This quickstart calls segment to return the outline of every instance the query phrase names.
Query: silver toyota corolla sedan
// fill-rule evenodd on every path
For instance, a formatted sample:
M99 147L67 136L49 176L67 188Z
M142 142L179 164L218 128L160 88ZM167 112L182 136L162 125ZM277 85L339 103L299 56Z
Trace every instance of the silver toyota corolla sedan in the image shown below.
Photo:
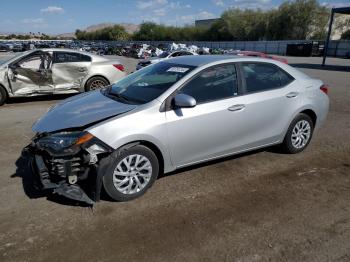
M33 169L40 179L40 185L64 196L92 204L99 199L99 193L103 185L110 197L118 201L127 201L143 195L154 182L159 174L171 172L176 169L214 159L273 145L279 145L286 153L297 153L303 151L309 143L314 131L325 121L329 106L328 89L320 80L314 79L283 63L268 59L227 56L183 56L154 64L129 75L107 88L69 98L52 108L39 120L33 126L33 130L37 133L28 149L32 158ZM90 185L87 191L86 183Z
M6 61L0 62L0 105L4 104L8 97L16 97L31 96L49 94L77 93L96 89L113 83L125 76L124 67L118 60L112 60L85 52L67 49L37 49L18 54Z

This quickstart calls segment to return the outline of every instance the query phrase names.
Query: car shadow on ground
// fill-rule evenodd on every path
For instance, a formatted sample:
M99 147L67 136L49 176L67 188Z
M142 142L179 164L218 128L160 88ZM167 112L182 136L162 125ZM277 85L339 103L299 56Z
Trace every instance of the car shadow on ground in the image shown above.
M64 197L57 194L53 194L50 190L39 190L36 177L32 170L30 159L27 153L24 150L15 163L16 165L16 172L10 176L13 178L22 178L22 184L24 192L28 198L33 199L41 198L46 197L47 200L63 205L72 206L90 207L92 206L82 202L68 199Z
M75 94L59 94L55 95L44 95L28 97L12 97L7 99L6 104L18 104L31 102L35 102L52 101L56 101L65 99L74 95L77 95Z
M37 180L31 166L30 162L30 158L25 149L15 163L16 165L16 170L15 174L11 174L11 178L22 178L22 183L23 189L27 197L31 199L34 199L46 197L47 200L58 204L69 206L91 207L91 205L81 202L69 199L65 197L61 196L57 194L53 194L50 190L43 191L38 189ZM227 161L229 161L261 152L268 152L278 154L283 154L280 149L281 148L275 146L267 148L259 149L252 151L218 159L206 162L183 168L177 170L166 174L160 174L157 179L162 179L171 176L176 175L181 173ZM109 197L102 187L100 199L103 201L112 202L116 202Z
M251 151L237 154L221 158L216 159L201 163L181 168L169 173L165 174L160 174L157 179L160 179L171 176L179 174L185 172L216 164L228 161L230 161L243 157L256 154L262 152L269 152L275 154L284 154L279 146L270 146L272 147L258 149Z
M350 72L350 66L338 65L327 65L323 66L320 64L301 63L291 63L290 66L298 68L307 69L323 70L328 71L333 71L346 72Z

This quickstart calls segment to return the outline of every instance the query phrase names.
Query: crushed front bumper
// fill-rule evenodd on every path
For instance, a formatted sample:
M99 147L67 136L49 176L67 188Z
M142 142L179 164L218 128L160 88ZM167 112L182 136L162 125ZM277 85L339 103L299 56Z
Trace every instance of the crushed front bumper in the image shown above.
M42 190L53 190L53 192L66 197L70 199L86 203L90 205L94 205L96 200L95 196L97 195L92 193L94 192L89 192L91 196L88 196L80 185L76 182L73 184L69 182L69 179L72 176L71 173L64 174L60 180L58 177L52 177L54 176L47 166L46 162L42 156L37 154L31 154L31 164L32 170L36 177L39 185ZM68 169L72 167L72 162L67 161L63 166ZM84 178L87 178L89 174L90 168L86 168L84 172ZM68 178L68 180L63 178L65 177Z
M24 151L29 158L37 187L42 190L50 190L57 194L64 196L70 199L86 203L92 205L100 199L100 195L102 184L102 178L105 171L105 163L106 159L110 154L114 150L96 138L93 138L87 142L75 147L74 150L62 152L54 152L38 142L42 138L36 135L33 139L31 144L26 147ZM96 152L96 145L99 145L99 149L104 149Z

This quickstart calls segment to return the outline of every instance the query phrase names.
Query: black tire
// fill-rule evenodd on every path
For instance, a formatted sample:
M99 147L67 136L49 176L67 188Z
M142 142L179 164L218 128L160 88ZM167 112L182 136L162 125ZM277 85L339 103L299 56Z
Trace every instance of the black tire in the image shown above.
M307 147L310 142L311 141L314 129L314 125L312 119L307 115L303 113L299 113L291 123L289 127L285 137L283 143L281 144L283 152L290 154L293 154L301 152ZM301 122L299 121L305 121L309 124L310 128L310 133L309 137L304 145L299 148L293 145L292 138L292 134L295 127L297 123Z
M130 148L123 150L121 150L115 158L110 158L114 160L110 165L103 177L103 183L106 193L113 199L120 202L132 200L141 196L151 187L157 178L159 171L159 163L157 157L153 151L147 147L141 145L137 145ZM152 169L151 176L148 182L140 191L129 194L123 193L117 189L113 182L114 172L116 170L117 166L122 160L131 155L140 155L146 157L149 161L151 165Z
M96 76L89 79L86 84L86 91L89 91L98 89L103 87L109 85L109 84L108 80L103 77L97 76Z
M0 87L0 106L1 106L6 102L7 98L7 93L5 89L1 86Z

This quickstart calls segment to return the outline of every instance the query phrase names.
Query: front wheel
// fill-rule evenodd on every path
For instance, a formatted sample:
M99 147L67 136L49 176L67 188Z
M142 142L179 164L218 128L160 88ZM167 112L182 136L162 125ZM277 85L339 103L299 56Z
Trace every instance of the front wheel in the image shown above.
M302 151L307 147L311 140L314 128L314 125L312 120L308 115L301 113L294 119L290 125L286 135L282 144L283 151L287 153L293 154L298 153Z
M125 150L124 150L116 157L114 162L108 172L103 176L103 185L108 195L116 201L126 201L134 199L143 195L152 185L158 176L159 170L159 165L157 157L152 150L142 145L138 145Z
M4 88L0 86L0 106L2 106L5 102L7 98L7 94Z

